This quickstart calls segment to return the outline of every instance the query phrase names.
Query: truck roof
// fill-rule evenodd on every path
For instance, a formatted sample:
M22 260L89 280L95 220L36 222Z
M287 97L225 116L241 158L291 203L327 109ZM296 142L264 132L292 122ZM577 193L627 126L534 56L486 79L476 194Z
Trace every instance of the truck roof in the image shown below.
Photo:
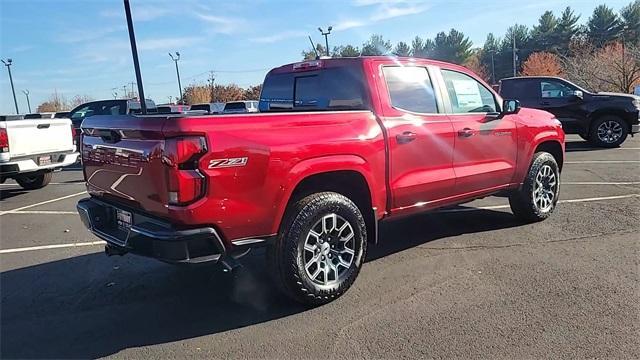
M299 62L286 64L273 69L268 73L285 73L294 71L294 67L300 64L318 61L322 63L324 67L333 67L342 66L350 64L362 64L374 61L379 61L391 63L395 63L418 62L422 64L440 66L450 68L456 68L466 72L469 70L459 65L431 59L414 57L402 57L389 55L387 56L365 56L353 57L331 58L323 58L315 60L310 60Z

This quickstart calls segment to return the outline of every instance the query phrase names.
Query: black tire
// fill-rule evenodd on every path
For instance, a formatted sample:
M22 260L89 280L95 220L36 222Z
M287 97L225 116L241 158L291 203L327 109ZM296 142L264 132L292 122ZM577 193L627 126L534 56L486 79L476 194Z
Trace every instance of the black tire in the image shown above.
M559 168L555 159L550 153L544 152L537 152L534 155L531 165L521 188L510 195L509 200L510 206L514 215L522 220L529 222L536 222L544 220L550 216L554 211L559 197L560 181L560 175ZM555 180L555 185L546 190L552 192L554 197L547 202L548 197L539 201L534 200L534 191L536 191L536 180L542 171L548 171L547 165ZM545 183L547 177L543 177L543 185L551 182Z
M16 182L24 189L29 190L33 190L42 188L49 184L52 178L52 172L46 172L36 175L22 175L15 178Z
M626 139L629 132L629 126L624 120L616 116L610 115L606 115L595 120L591 125L589 136L589 141L594 145L599 147L612 148L620 146ZM610 134L604 133L601 131L608 131L607 129L616 130L615 134Z
M323 192L310 195L298 201L288 209L276 240L267 250L267 260L270 272L277 286L290 297L299 302L310 305L321 305L332 301L346 292L356 279L365 259L367 240L365 221L358 207L348 198L340 194L332 192ZM338 215L332 219L332 227L336 229L341 222L341 228L353 231L353 237L346 241L340 239L349 238L348 233L342 238L342 232L325 237L324 242L319 240L315 243L316 251L305 250L305 243L309 241L314 226L327 227L324 218L330 218L331 214ZM304 260L309 256L318 260L309 267L313 272L322 271L322 277L334 273L334 280L321 284L313 279L304 264L313 262ZM341 273L335 263L344 261L342 255L335 252L342 245L344 252L348 243L353 254L348 257L351 261L348 267L344 266ZM325 262L329 261L335 266L336 271ZM345 222L349 222L350 228L343 227ZM322 254L322 262L318 259ZM321 268L330 270L317 270Z
M586 141L590 141L590 138L588 134L578 134L582 139Z

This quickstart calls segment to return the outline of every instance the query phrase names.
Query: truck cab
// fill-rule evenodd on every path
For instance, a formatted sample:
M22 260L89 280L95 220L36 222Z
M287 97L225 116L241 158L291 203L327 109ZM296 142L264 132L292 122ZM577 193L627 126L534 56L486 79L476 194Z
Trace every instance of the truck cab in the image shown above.
M544 110L554 114L563 125L565 132L571 134L577 134L597 146L604 147L616 147L623 143L628 135L632 135L640 131L640 97L631 94L611 93L597 93L591 92L567 80L557 77L516 77L500 80L500 95L519 100L522 106L532 108Z

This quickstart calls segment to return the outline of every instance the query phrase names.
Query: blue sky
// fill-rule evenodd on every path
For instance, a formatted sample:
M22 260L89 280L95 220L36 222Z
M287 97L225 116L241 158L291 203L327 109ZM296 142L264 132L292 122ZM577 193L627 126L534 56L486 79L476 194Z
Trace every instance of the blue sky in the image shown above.
M501 36L507 28L515 23L533 25L546 9L559 13L567 4L582 15L581 21L585 22L598 2L579 0L537 0L526 2L499 0L418 1L396 0L317 0L297 1L287 0L188 1L131 0L135 28L146 95L159 104L178 94L174 66L167 52L178 50L181 54L180 66L183 87L191 83L205 82L211 69L215 71L217 83L235 83L244 87L261 82L268 68L300 60L300 51L309 47L307 35L311 35L316 42L322 39L316 27L334 25L329 46L349 43L360 46L372 33L379 33L393 42L410 41L414 36L433 37L436 33L453 27L465 33L476 46L481 46L488 32ZM32 110L55 91L69 98L77 94L88 95L95 99L112 98L113 88L121 93L122 86L135 80L130 51L122 0L0 0L0 57L14 59L12 69L20 110L24 113L27 107L23 89L30 90ZM14 113L14 107L6 69L2 69L0 76L0 113ZM630 0L607 0L606 4L618 10Z

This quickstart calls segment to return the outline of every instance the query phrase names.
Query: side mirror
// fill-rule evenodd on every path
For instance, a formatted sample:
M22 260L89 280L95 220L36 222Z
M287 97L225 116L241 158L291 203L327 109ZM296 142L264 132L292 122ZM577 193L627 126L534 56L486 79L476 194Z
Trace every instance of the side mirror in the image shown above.
M578 90L576 90L572 92L571 97L572 99L577 100L583 100L584 95L582 91Z
M501 114L504 116L505 115L517 114L519 112L521 108L520 103L518 100L504 100Z

